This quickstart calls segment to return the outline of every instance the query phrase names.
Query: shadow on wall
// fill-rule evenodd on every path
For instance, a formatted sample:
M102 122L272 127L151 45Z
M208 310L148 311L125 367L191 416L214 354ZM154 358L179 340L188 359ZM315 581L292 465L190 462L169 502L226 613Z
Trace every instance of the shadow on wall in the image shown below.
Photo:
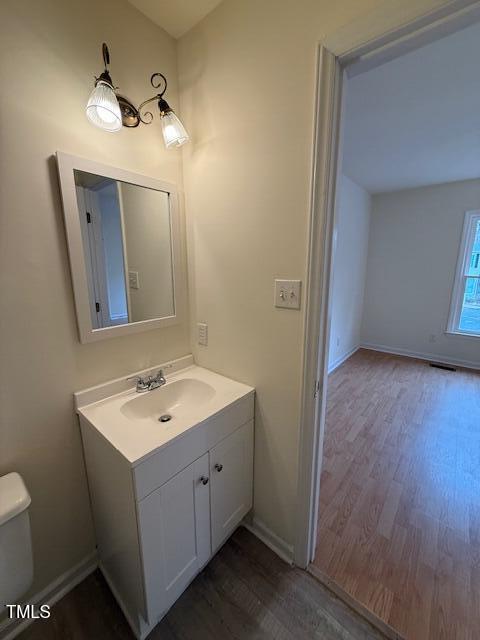
M196 159L203 149L211 144L216 139L215 124L213 116L215 109L212 98L205 90L200 80L206 74L208 66L208 46L201 31L193 31L187 42L188 49L183 54L188 56L193 63L183 67L179 77L179 82L182 87L181 110L190 114L188 126L190 137L190 144L184 149L184 153L191 157ZM180 50L180 57L183 50Z

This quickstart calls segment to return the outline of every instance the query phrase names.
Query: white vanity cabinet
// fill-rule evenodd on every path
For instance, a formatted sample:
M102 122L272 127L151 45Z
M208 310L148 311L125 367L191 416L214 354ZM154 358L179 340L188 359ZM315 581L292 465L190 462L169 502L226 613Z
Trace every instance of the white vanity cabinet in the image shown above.
M141 549L144 560L144 572L146 587L147 609L150 617L157 618L172 605L193 578L209 559L211 554L210 513L210 492L208 484L209 464L209 454L207 453L142 500L138 506L139 528Z
M253 422L249 422L224 439L209 452L191 464L139 502L138 511L141 550L143 556L148 616L156 620L174 603L195 576L235 529L252 506Z
M214 447L210 452L210 469L211 487L210 491L211 511L211 542L214 553L231 533L251 507L252 493L253 461L253 422L240 429Z
M253 428L254 390L245 386L246 393L218 412L137 461L130 460L94 425L92 410L80 408L79 413L97 542L100 568L137 637L144 638L160 620L197 574L240 523L252 506L253 460ZM166 428L159 423L158 429Z

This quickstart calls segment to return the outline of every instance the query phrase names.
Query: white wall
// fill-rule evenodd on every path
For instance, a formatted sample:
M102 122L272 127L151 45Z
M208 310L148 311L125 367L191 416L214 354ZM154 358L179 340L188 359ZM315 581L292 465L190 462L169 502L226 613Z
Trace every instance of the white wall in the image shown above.
M360 346L368 246L371 198L367 191L345 176L342 176L339 194L339 201L336 217L335 250L333 264L333 282L331 302L331 320L329 354L329 370L330 372Z
M84 0L77 2L58 0L3 0L1 4L0 35L0 171L0 355L0 474L16 470L24 477L32 498L31 515L35 564L34 592L39 591L94 550L94 539L78 424L73 412L72 392L189 352L188 323L159 330L82 345L78 337L56 165L53 155L60 150L182 185L181 154L164 148L159 120L152 125L110 134L93 127L85 117L85 103L92 88L93 76L102 72L101 42L108 42L112 59L111 72L115 83L137 104L152 92L149 82L152 71L161 70L169 80L168 101L178 109L176 44L174 40L124 0Z
M209 322L209 347L195 347L195 355L200 364L256 386L254 509L256 517L287 543L293 543L296 522L298 442L299 438L302 359L305 304L300 312L273 308L273 280L278 277L306 279L316 57L318 42L340 43L344 50L444 3L440 0L296 0L225 0L178 42L182 113L192 141L183 151L189 245L189 264L192 322Z
M465 211L480 208L480 180L472 180L373 196L362 335L362 342L366 345L458 362L480 365L480 344L478 339L445 334Z
M106 281L108 296L108 309L111 319L121 318L124 322L128 317L127 300L125 286L124 255L120 208L116 183L110 180L108 186L99 188L96 192L98 198L102 232L104 254L105 258Z
M135 322L152 318L172 316L175 312L174 301L170 214L168 193L123 183L120 186L126 241L126 251L128 270L138 273L139 289L129 287L131 320Z

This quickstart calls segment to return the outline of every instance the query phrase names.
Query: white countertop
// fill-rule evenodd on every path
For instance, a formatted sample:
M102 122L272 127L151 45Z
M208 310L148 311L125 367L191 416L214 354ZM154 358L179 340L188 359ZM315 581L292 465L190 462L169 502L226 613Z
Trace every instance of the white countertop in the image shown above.
M197 366L193 365L167 375L167 384L157 389L140 394L132 388L77 408L77 412L84 418L134 466L187 433L200 424L246 396L254 393L254 388ZM172 421L163 423L158 421L158 415L151 415L148 409L138 412L138 417L132 417L131 407L137 407L139 399L144 407L155 406L157 399L160 407L164 398L173 397L169 385L184 380L175 389L186 388L190 384L194 390L200 389L199 394L203 393L204 383L213 389L198 401L187 402L171 403Z

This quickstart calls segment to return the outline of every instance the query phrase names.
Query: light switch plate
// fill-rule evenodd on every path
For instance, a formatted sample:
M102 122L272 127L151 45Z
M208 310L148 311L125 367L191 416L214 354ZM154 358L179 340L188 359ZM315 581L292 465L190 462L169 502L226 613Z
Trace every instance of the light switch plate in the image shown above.
M198 339L198 344L204 346L208 346L208 327L207 323L197 323Z
M138 289L140 288L139 279L139 273L136 271L129 271L128 273L129 283L129 287L132 289Z
M281 308L296 309L296 310L300 309L301 299L301 280L287 280L275 279L274 296L274 302L275 306Z

